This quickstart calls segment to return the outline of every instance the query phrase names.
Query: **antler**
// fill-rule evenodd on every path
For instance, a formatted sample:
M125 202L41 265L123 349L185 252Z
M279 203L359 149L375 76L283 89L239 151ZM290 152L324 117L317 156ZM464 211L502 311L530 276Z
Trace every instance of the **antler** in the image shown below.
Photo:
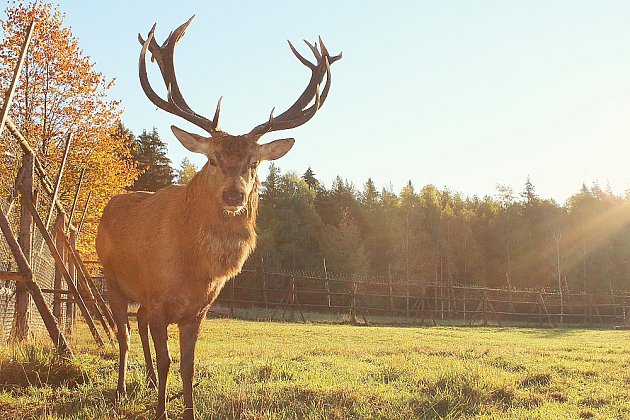
M156 23L151 29L145 41L139 33L137 38L142 46L139 61L139 73L141 85L148 98L158 107L168 112L181 117L205 130L213 136L219 136L227 134L218 127L219 116L222 98L219 99L214 116L212 120L198 114L191 109L184 99L178 85L173 62L174 49L184 34L186 29L195 16L193 15L189 20L181 25L171 33L161 47L155 40L154 35ZM152 54L151 60L157 62L167 89L167 100L162 99L152 88L148 80L145 55L148 49Z
M342 58L342 54L331 57L320 36L319 39L319 50L316 42L314 45L305 40L304 41L314 55L316 60L316 64L311 63L300 54L289 41L289 46L291 50L301 63L310 69L312 73L311 78L305 90L291 107L277 117L273 117L274 109L272 110L268 121L255 127L248 135L258 138L264 134L269 132L288 129L297 127L309 121L323 104L329 92L331 81L330 65ZM323 90L320 95L320 85L323 79L326 74L326 82ZM305 109L304 108L314 99L314 103L309 107Z

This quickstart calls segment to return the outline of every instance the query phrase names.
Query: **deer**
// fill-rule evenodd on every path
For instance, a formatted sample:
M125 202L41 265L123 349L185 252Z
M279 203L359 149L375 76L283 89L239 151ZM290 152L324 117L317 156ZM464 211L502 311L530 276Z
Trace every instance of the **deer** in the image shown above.
M284 138L262 144L258 142L264 134L297 127L309 121L326 101L331 85L331 65L343 56L331 56L320 37L316 43L304 41L315 57L314 63L303 57L289 41L289 47L298 60L311 71L310 80L301 95L286 111L275 117L273 108L267 120L242 135L232 135L218 127L222 98L218 101L213 118L209 119L193 111L183 97L178 84L174 68L174 51L193 17L175 29L160 47L155 39L155 23L144 40L140 33L137 38L142 46L139 59L139 75L141 87L149 100L161 110L182 118L208 133L209 136L188 132L173 125L171 129L174 135L188 151L205 155L208 161L187 185L173 185L154 192L132 192L113 196L104 209L98 228L96 247L103 269L111 312L115 320L119 354L117 397L126 396L125 380L129 346L128 304L134 302L140 305L136 316L145 361L148 384L157 388L156 418L167 418L166 407L167 377L171 363L168 345L167 326L178 324L180 347L180 366L185 419L194 419L193 386L195 348L202 320L226 283L237 275L256 246L256 221L259 183L258 166L261 161L270 161L281 158L293 147L294 138ZM153 90L147 75L146 52L158 64L167 93L165 100ZM157 378L154 370L149 342L149 332L152 338L156 354Z

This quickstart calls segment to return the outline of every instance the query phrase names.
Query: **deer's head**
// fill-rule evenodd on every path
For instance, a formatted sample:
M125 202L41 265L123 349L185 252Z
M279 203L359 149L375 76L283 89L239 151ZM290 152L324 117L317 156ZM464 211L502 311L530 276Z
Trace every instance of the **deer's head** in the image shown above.
M158 107L168 112L181 117L206 131L210 136L205 136L185 131L174 126L170 127L174 134L183 145L192 152L204 154L209 160L199 175L206 177L209 184L214 186L211 199L215 199L228 213L237 213L244 209L250 195L257 184L257 168L260 161L277 159L285 155L295 143L293 138L281 139L259 145L260 136L270 132L298 127L311 119L323 104L329 92L331 80L330 65L341 58L341 54L334 56L330 56L320 37L319 46L305 41L316 59L315 65L306 59L289 43L290 48L300 62L311 70L311 78L306 88L293 105L276 117L273 109L267 121L253 128L249 133L241 135L232 135L219 128L219 117L221 106L221 99L219 99L213 119L209 119L194 112L185 101L179 89L174 69L173 53L176 45L183 35L194 16L171 33L162 46L158 45L154 38L155 24L145 40L139 35L139 40L142 45L139 64L140 83L147 97ZM162 99L152 88L149 83L146 68L146 51L151 51L152 59L158 63L168 94L166 100ZM326 82L320 94L320 85L326 75Z

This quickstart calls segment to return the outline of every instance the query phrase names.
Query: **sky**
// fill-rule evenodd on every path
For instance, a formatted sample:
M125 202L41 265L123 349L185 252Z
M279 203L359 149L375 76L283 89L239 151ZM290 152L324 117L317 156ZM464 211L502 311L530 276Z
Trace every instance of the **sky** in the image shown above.
M176 50L175 62L179 83L185 98L195 111L211 118L219 96L223 96L221 127L232 134L242 134L266 120L273 106L277 115L295 101L308 82L311 73L291 54L286 41L290 39L307 58L310 53L301 39L315 41L320 34L332 54L343 50L343 59L332 66L332 89L325 104L310 122L300 128L266 135L262 143L283 137L297 138L292 151L275 163L284 171L304 172L309 165L328 187L339 174L360 189L370 176L379 188L390 184L397 193L410 179L417 188L429 183L468 195L495 195L497 183L521 191L528 176L541 196L562 203L583 186L598 182L604 189L608 184L617 195L630 188L630 1L358 1L179 1L93 1L61 0L59 9L66 13L65 22L101 72L117 81L109 97L123 100L123 123L136 134L155 126L167 146L175 168L187 156L200 167L206 160L185 150L171 133L170 124L204 135L204 131L157 108L144 96L138 81L139 32L145 36L156 21L158 43L193 14L197 15ZM164 92L156 65L149 62L151 81L158 92ZM264 178L268 164L260 170Z

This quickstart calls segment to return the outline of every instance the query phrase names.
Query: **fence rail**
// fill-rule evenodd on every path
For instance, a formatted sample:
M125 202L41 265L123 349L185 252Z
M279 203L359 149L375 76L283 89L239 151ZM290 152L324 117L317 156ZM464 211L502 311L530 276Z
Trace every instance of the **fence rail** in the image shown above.
M307 320L310 314L327 314L335 317L346 316L354 323L389 320L397 322L461 325L505 325L609 327L628 324L630 320L630 292L562 292L547 290L512 290L461 285L444 285L428 283L406 283L393 279L389 282L370 280L349 276L336 276L330 273L310 273L286 271L277 272L254 270L244 270L235 279L227 284L216 301L214 313L233 317L237 309L260 309L269 311L266 318ZM103 278L96 275L95 279L105 295ZM96 262L90 262L96 271Z
M558 326L562 325L607 326L627 324L630 318L630 292L563 292L544 290L513 290L477 287L472 286L373 281L349 277L336 277L328 273L266 272L254 270L244 270L237 278L226 286L217 299L217 303L233 314L235 309L265 309L274 310L273 318L284 318L292 312L299 312L304 319L304 311L337 315L346 313L354 323L361 316L367 324L371 317L392 317L399 321L440 323L472 325L477 324ZM278 310L282 310L282 316L278 316Z

